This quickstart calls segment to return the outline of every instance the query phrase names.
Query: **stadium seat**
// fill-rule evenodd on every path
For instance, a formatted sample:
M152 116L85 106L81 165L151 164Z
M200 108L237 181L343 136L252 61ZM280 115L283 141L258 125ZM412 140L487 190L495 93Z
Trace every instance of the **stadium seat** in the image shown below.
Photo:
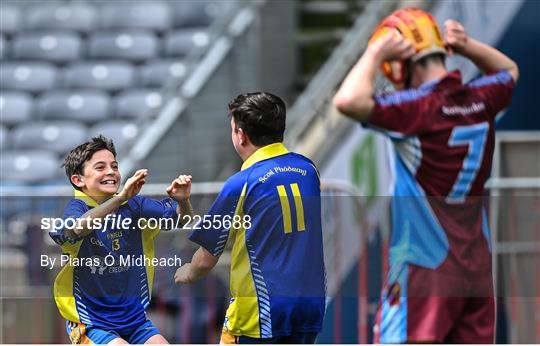
M18 7L10 6L5 6L1 5L0 8L0 32L7 34L11 34L19 30L20 30L21 18L21 13Z
M117 61L115 62L83 62L75 63L66 68L64 76L64 87L69 88L95 88L110 91L115 91L131 87L135 84L135 68L130 64L125 62Z
M0 60L2 60L6 58L7 56L7 40L4 35L0 33Z
M202 1L174 1L170 3L173 14L173 22L175 27L206 27L212 24L213 20L222 12L226 5L226 2L212 1Z
M163 103L162 97L159 90L147 89L133 89L122 93L115 98L114 103L116 117L127 118L143 118L155 116L161 107Z
M108 120L100 123L92 127L89 131L89 136L103 135L108 138L113 140L118 155L125 155L139 134L139 130L136 124L132 121L124 121L120 120L112 121Z
M38 121L20 125L12 130L12 139L14 148L19 150L34 149L42 149L51 150L60 154L64 154L79 144L87 140L87 130L85 126L77 122L71 121Z
M30 92L39 92L51 89L55 87L57 82L57 69L52 64L37 62L20 63L8 62L2 64L2 68L0 70L0 88L25 91Z
M165 61L161 60L159 61L152 61L140 68L140 85L144 87L163 87L170 78L181 78L185 76L186 72L186 66L182 62L173 60Z
M6 127L2 125L0 125L0 152L9 148L9 138L8 140L9 133Z
M92 124L105 119L110 115L110 98L108 94L102 91L94 90L66 91L58 90L46 93L39 98L37 104L37 114L39 119L44 120L54 119L72 120L76 120L84 123L88 123Z
M3 125L7 126L11 126L29 121L32 115L32 97L29 95L22 92L10 91L2 91L0 94L0 113L1 115L0 120Z
M123 59L135 61L142 61L155 58L159 53L159 41L153 33L145 31L126 31L115 33L97 33L91 36L88 43L89 57L101 59L105 58L114 59Z
M206 46L209 42L208 34L204 30L198 29L183 29L181 30L176 30L168 33L165 38L165 55L173 57L186 57L192 49L198 47Z
M89 32L94 29L97 23L97 13L94 8L83 3L68 2L66 3L41 4L31 8L28 13L26 23L26 28L31 30L54 29L61 29L77 31L83 33Z
M159 31L164 31L170 28L172 19L169 7L165 3L158 1L139 2L119 2L103 7L100 14L101 22L101 27L105 29L119 29L134 28L147 29Z
M57 63L61 63L79 59L81 55L82 43L79 35L69 32L48 32L43 33L22 33L17 35L13 41L12 46L12 58L19 60L44 60Z
M2 152L2 160L0 160L0 169L3 176L3 180L10 181L36 182L49 180L59 176L60 172L60 164L54 152L42 150L26 151L11 150Z

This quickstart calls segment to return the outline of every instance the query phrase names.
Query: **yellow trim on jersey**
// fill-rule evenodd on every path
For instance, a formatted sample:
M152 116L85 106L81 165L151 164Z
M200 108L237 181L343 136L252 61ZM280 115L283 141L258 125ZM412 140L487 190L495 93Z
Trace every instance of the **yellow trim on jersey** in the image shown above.
M245 170L254 164L260 161L279 156L289 153L289 150L281 143L274 143L260 148L255 152L248 158L246 159L241 168L241 170Z
M54 282L54 295L56 303L61 315L67 320L79 323L81 322L77 311L73 289L73 281L74 266L67 264L61 269ZM74 244L67 242L62 245L61 246L62 251L69 254L71 258L76 258L83 240L81 239Z
M77 199L82 200L87 206L92 207L96 207L100 205L91 197L85 193L79 190L75 189L74 190L74 198ZM124 201L121 205L122 205L128 202L126 201ZM113 195L116 196L117 196L117 194Z
M292 231L292 224L290 206L286 190L284 186L283 185L279 185L277 186L276 186L278 193L281 206L283 220L284 228L284 232L287 233L291 233Z
M251 270L250 260L248 250L246 246L245 229L242 227L235 230L235 238L231 256L231 268L230 281L231 295L233 299L227 310L226 317L226 328L231 335L242 335L250 337L259 338L260 334L258 300ZM242 192L235 211L235 215L243 216L243 204L246 196L247 188L247 182L243 187Z
M147 226L141 229L142 245L143 249L143 253L147 258L152 259L155 257L155 244L154 240L156 236L160 233L161 229L156 227L157 228L151 228ZM146 270L148 286L149 291L148 296L151 297L153 287L154 277L154 272L155 268L151 265L146 265Z

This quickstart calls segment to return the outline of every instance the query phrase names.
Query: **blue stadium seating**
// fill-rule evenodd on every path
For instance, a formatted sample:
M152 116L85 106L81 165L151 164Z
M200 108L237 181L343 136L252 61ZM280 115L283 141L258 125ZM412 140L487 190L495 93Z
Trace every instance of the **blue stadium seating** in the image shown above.
M32 117L33 105L33 100L31 96L23 92L13 91L0 91L0 109L1 115L0 119L2 124L6 126L11 126L29 121Z
M18 90L37 93L47 90L49 90L57 86L58 70L55 66L49 63L41 62L21 62L17 63L13 62L7 62L2 64L2 68L0 70L0 82L2 89Z
M78 62L68 66L64 72L63 81L64 88L93 88L100 89L112 92L131 87L135 84L135 67L128 62L118 61L101 62L101 61L89 61L85 62Z
M171 13L168 6L164 2L156 1L139 1L135 2L117 2L102 8L100 13L101 21L101 27L104 29L114 29L137 28L154 30L159 31L167 31L171 26L172 22Z
M142 61L156 58L159 54L160 45L158 39L152 32L144 31L132 31L127 30L114 33L106 32L101 32L93 34L89 41L88 50L90 58L103 59L122 59L134 61Z
M76 120L84 123L91 124L105 119L110 116L111 106L111 101L108 93L97 90L91 89L89 90L79 90L75 91L59 90L53 91L46 93L39 98L37 102L37 108L36 112L39 119L46 120Z
M182 29L170 32L166 35L164 45L165 55L172 57L185 57L193 48L205 46L207 45L209 40L208 35L204 30L194 29Z
M2 160L0 160L0 170L3 176L3 180L8 181L33 183L38 182L43 182L58 177L61 172L59 162L56 155L53 152L44 150L21 151L17 150L11 150L2 152Z
M151 89L130 89L117 96L114 101L114 111L115 117L123 118L142 119L155 116L163 104L162 96L159 90Z
M89 136L103 135L109 138L114 138L114 142L117 153L120 156L124 155L135 141L139 133L139 129L133 121L125 120L108 120L97 124L89 129Z
M97 25L98 14L95 8L80 2L52 3L43 2L31 8L26 19L26 28L29 30L37 30L60 29L77 31L83 33L92 31Z
M156 88L163 87L170 79L180 79L185 76L186 70L186 66L181 61L175 60L158 60L154 61L151 61L144 65L140 69L140 85L143 87L152 87Z
M19 125L15 127L12 133L13 139L13 145L15 149L24 150L28 150L36 148L50 150L59 154L64 154L79 144L87 140L87 130L85 126L78 122L74 121L35 121Z
M21 29L22 25L21 14L21 10L14 6L2 6L0 13L0 32L7 34L12 34L16 32Z
M101 133L112 138L121 152L127 152L144 124L158 114L165 101L161 89L172 83L177 83L188 74L184 59L195 49L209 44L208 28L228 5L227 1L208 0L192 1L174 1L144 0L135 2L92 0L60 1L26 1L4 0L0 4L0 100L1 121L0 126L0 150L5 165L13 165L21 152L26 153L21 162L44 167L57 166L69 149L86 140L93 134ZM57 176L38 178L25 173L18 178L2 177L1 183L37 183L56 180ZM40 157L35 151L48 154Z
M9 142L8 135L9 137L9 133L7 129L4 125L0 125L0 151L8 149Z
M24 33L18 34L13 41L12 46L12 58L16 60L42 60L60 63L76 60L81 57L82 43L79 35L71 32L63 31L65 32L52 32Z

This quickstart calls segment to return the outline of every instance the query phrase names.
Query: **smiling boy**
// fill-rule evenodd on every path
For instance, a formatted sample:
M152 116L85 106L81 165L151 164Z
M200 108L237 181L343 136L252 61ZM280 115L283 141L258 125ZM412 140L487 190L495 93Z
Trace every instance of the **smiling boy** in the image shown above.
M121 176L116 159L116 152L112 141L100 135L73 149L67 156L64 163L65 171L74 189L74 197L65 208L63 219L74 219L74 227L55 229L49 234L71 258L91 259L83 262L92 264L80 266L66 265L57 276L54 286L55 299L61 315L67 320L67 330L72 343L95 343L99 344L116 343L168 343L145 314L151 298L154 269L151 265L123 265L120 258L133 255L154 258L154 239L161 230L139 227L145 219L176 218L185 215L193 215L189 200L191 185L191 176L182 175L172 181L166 191L170 197L161 201L138 195L148 176L147 169L140 169L128 179L118 194ZM128 223L111 222L116 218L132 221Z

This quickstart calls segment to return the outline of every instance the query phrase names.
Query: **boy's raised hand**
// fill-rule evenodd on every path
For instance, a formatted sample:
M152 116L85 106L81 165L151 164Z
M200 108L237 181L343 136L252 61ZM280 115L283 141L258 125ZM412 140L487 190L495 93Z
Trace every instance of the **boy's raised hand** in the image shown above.
M391 31L375 41L369 44L368 51L374 54L378 58L380 62L395 61L404 61L412 57L417 52L410 41L406 39L400 34L394 31Z
M444 22L446 35L445 39L449 54L457 53L461 54L468 41L468 36L462 24L455 20L450 19Z
M132 177L129 178L124 185L123 189L121 191L118 195L126 200L131 198L139 193L142 187L146 181L145 179L148 175L148 169L140 169L135 172Z
M167 188L166 191L169 196L177 201L187 200L190 196L191 190L191 183L192 175L180 175L175 179L171 183Z

